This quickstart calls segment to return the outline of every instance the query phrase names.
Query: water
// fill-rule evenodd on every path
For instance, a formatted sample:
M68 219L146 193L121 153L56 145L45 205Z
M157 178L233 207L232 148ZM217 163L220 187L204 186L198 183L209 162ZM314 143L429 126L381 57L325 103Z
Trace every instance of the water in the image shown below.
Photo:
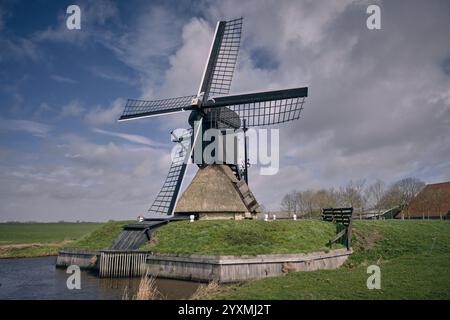
M90 300L97 299L118 300L122 299L125 289L128 288L128 295L132 297L139 285L140 278L126 279L101 279L91 273L84 271L81 272L81 290L71 290L67 289L66 282L69 275L64 268L55 268L56 257L41 257L39 258L0 259L0 299L83 299ZM157 279L156 284L158 289L166 299L185 299L191 296L195 291L199 284L194 282L164 279Z

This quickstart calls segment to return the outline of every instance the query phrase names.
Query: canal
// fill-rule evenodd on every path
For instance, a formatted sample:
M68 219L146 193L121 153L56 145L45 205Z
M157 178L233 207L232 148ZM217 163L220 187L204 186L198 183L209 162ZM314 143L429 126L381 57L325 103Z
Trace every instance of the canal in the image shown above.
M65 300L69 299L98 300L121 300L126 289L128 292L128 297L134 295L139 285L140 278L124 279L101 279L94 275L86 271L81 271L81 289L77 290L69 290L66 285L66 281L70 275L66 273L66 269L60 268L55 268L56 257L41 257L37 258L0 259L0 299L56 299ZM188 299L196 290L199 284L194 282L165 279L157 279L156 284L157 288L165 299Z

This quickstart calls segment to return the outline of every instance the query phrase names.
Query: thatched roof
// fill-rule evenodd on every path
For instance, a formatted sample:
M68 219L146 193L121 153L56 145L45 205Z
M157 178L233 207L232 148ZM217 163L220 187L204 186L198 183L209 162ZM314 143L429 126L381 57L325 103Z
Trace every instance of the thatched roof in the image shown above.
M176 206L175 213L200 213L205 212L216 213L244 213L249 211L245 205L238 190L235 185L238 181L228 166L224 165L210 165L203 168L200 168L190 184L181 196Z

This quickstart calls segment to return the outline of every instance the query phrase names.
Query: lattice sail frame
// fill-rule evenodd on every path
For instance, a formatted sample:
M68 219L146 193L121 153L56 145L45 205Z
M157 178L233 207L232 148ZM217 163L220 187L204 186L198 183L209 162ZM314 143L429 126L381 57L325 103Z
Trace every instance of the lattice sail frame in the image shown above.
M302 111L305 98L296 97L298 98L278 100L258 102L246 104L241 104L228 107L239 115L241 119L246 119L246 127L264 126L268 126L282 123L299 119Z
M149 213L157 215L168 215L172 214L175 207L178 196L183 180L191 150L191 143L192 129L186 129L185 133L180 137L176 144L172 162L166 179L160 191L148 211Z
M302 88L297 88L269 91L221 96L212 98L205 106L207 109L209 105L212 111L217 109L228 110L227 112L215 112L219 115L217 121L227 123L234 120L238 114L240 120L245 119L247 127L262 126L268 126L295 120L300 118L301 112L306 98L308 94L308 88L304 87Z
M217 25L213 42L210 51L208 62L205 68L198 94L204 93L203 100L207 101L210 97L218 95L224 95L229 93L234 72L240 47L243 19L242 17L240 18L228 21L220 21Z
M129 99L128 100L122 115L119 119L119 121L127 120L137 118L141 118L160 115L161 114L166 114L180 112L184 111L186 108L190 108L192 104L192 100L197 96L195 95L191 95L176 98L162 99L150 101L145 100Z

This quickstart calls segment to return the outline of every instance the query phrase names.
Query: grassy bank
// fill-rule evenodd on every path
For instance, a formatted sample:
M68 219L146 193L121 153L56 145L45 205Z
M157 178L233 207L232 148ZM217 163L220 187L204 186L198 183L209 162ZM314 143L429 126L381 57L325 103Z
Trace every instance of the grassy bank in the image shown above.
M84 236L78 240L65 247L76 248L91 249L96 250L103 249L109 247L122 230L125 225L135 222L133 221L110 221L97 228L90 233Z
M197 221L193 223L186 221L170 223L155 232L155 237L150 244L145 245L142 249L160 253L219 255L253 255L262 254L307 252L327 250L326 243L335 233L335 228L333 224L321 221L280 221L268 222L251 220L231 221ZM335 248L341 247L335 244Z
M0 224L0 258L29 257L56 255L61 248L66 247L76 247L97 249L110 245L115 236L120 232L122 226L126 222L109 222L104 224L100 223L13 223Z
M394 299L450 299L450 223L446 221L354 221L354 240L353 245L354 253L342 268L335 270L324 270L312 272L291 273L285 276L252 281L238 285L224 286L216 293L208 297L216 299ZM368 276L367 271L367 265L378 264L381 270L381 290L368 290L366 284Z

